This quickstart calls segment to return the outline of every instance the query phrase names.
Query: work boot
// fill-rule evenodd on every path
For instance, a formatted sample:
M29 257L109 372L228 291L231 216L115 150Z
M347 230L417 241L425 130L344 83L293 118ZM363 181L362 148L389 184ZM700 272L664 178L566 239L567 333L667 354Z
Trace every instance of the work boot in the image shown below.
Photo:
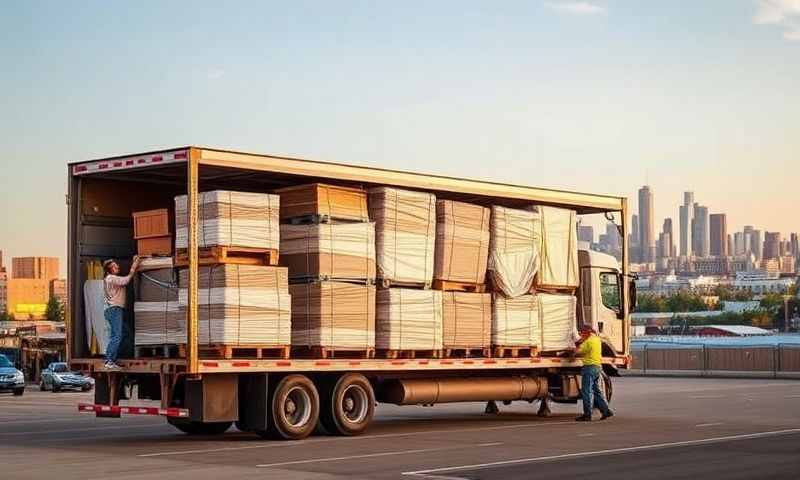
M581 415L575 419L575 421L580 422L590 422L592 421L592 417L589 415Z
M601 420L605 420L609 418L614 416L614 414L613 412L609 410L608 412L603 414L600 419Z

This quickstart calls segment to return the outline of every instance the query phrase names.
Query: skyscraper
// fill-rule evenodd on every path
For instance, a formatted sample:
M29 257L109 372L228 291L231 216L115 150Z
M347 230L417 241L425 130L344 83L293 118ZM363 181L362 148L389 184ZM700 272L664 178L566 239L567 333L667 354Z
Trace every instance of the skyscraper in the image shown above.
M709 218L710 224L710 244L709 251L711 256L728 256L727 245L728 236L727 231L726 214L711 214Z
M762 238L762 232L759 230L751 230L750 235L751 252L753 253L756 258L759 262L763 257L762 246L763 245Z
M709 221L708 208L695 203L694 208L694 221L692 226L693 230L692 234L693 244L693 255L701 257L706 257L710 255L709 242Z
M694 196L693 192L684 192L684 204L679 207L680 237L680 256L690 256L692 253L692 246L693 242L692 237L692 223L694 216Z
M780 232L766 232L765 236L763 252L763 259L768 260L772 259L776 259L780 257Z
M633 263L640 263L642 259L640 244L639 215L633 214L631 218L631 232L628 239L630 252L630 261Z
M12 279L38 279L48 281L59 278L59 259L55 257L14 257L12 260Z
M676 255L675 248L675 236L674 238L672 219L670 218L665 218L662 228L662 232L669 236L664 238L669 242L666 246L662 245L662 251L666 252L666 257L673 257Z
M653 209L653 195L649 186L645 185L640 188L638 192L639 202L640 242L644 262L651 262L655 261L656 254Z
M745 232L734 232L734 247L733 254L737 256L745 255L747 252L746 247L745 236Z
M791 253L796 257L800 257L800 238L798 237L798 233L791 233L790 236Z
M726 242L727 250L728 255L731 256L735 255L735 252L733 242L733 237L730 233L729 235L728 233Z

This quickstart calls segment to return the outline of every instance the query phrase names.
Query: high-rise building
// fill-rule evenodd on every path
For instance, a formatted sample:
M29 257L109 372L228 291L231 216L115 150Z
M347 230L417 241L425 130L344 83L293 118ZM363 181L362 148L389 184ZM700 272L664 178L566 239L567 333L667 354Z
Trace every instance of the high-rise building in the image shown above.
M12 260L12 279L38 279L48 281L59 278L59 259L55 257L14 257Z
M4 251L0 250L0 270L4 270L5 269L3 261L3 252Z
M667 252L666 257L676 257L675 246L675 235L674 237L672 218L665 218L664 223L663 221L662 231L664 234L668 234L668 245L661 247L663 251Z
M688 256L692 255L692 247L693 243L692 234L692 224L694 217L694 196L693 192L684 192L684 201L683 205L679 207L680 237L680 256Z
M7 274L5 269L0 269L0 313L7 312Z
M726 218L726 214L712 214L709 216L710 226L710 244L709 251L711 256L728 256L727 245L727 239L728 239Z
M745 226L745 233L746 237L749 237L750 251L755 255L756 259L760 261L763 257L762 252L762 233L760 230L756 230L749 226Z
M710 252L709 246L709 221L708 208L695 203L694 208L694 213L693 232L692 236L693 240L693 255L703 257L709 256Z
M778 259L780 256L780 232L766 232L765 237L763 249L763 259L765 260Z
M790 233L790 239L791 251L792 255L796 257L800 257L800 238L798 237L798 233Z
M640 188L638 192L639 206L639 216L640 226L639 230L640 236L640 245L642 250L643 262L648 263L653 262L656 256L655 237L653 211L653 195L649 186L645 185Z
M640 226L639 217L637 214L633 214L631 218L631 232L628 239L630 254L630 261L633 263L641 263L642 259L640 244L640 232L639 228Z
M578 241L584 242L588 242L590 244L594 242L594 234L593 227L589 225L578 225Z
M657 244L657 258L661 259L664 258L671 258L671 253L670 246L672 242L671 238L671 234L666 232L660 232Z
M734 247L733 254L736 256L741 256L746 255L747 252L746 247L745 236L744 232L734 232Z
M728 255L731 256L735 255L734 250L733 240L733 236L730 234L728 234L726 243Z

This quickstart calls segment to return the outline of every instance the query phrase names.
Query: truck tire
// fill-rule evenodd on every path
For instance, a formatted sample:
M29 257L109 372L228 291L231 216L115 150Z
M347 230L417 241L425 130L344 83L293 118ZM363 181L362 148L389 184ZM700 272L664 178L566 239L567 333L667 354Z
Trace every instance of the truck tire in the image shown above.
M291 440L298 440L308 437L314 430L319 420L320 404L318 392L313 382L304 375L296 374L291 374L280 380L272 392L268 412L268 420L269 430L256 432L261 436Z
M611 378L604 370L601 374L601 379L600 386L603 392L605 400L610 404L613 394L613 387Z
M357 373L348 373L343 375L330 387L324 390L321 404L320 421L325 430L330 433L347 436L359 435L364 432L373 418L375 406L375 397L373 389L366 377Z
M172 419L168 417L168 422L180 431L188 435L219 435L224 433L229 429L233 422L195 422L182 419Z

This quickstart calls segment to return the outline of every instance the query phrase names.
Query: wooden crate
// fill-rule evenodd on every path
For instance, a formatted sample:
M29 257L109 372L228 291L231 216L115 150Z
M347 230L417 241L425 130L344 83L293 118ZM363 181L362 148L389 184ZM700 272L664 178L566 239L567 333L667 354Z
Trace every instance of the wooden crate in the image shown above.
M170 226L170 216L167 208L153 210L132 212L134 232L134 239L142 239L158 237L163 237L171 235Z
M173 241L172 236L166 236L143 238L137 239L137 251L139 256L171 256L173 252Z
M278 265L279 259L279 254L277 249L269 249L236 247L216 246L198 249L198 264L202 265L217 264L234 264L245 265L274 266ZM175 261L175 267L181 267L189 266L188 249L180 249L176 252Z
M357 188L317 183L313 183L280 189L275 192L280 195L280 215L281 221L297 217L323 220L336 219L364 222L369 221L366 191L362 188Z

